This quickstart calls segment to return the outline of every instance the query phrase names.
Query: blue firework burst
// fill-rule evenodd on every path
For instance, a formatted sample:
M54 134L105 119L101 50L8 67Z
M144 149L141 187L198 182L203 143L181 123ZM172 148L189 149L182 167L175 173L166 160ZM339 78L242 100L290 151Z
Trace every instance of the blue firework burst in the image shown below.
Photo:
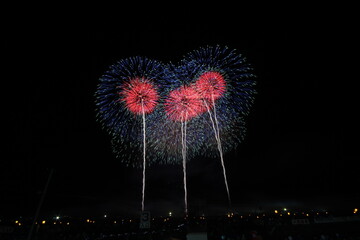
M96 102L97 119L105 130L112 136L112 142L113 150L118 158L127 164L132 165L139 165L141 158L139 151L142 145L142 108L146 114L147 120L151 125L151 116L155 113L164 91L171 82L171 77L161 62L143 57L130 57L132 58L123 59L117 62L110 67L99 80L99 83L95 94Z

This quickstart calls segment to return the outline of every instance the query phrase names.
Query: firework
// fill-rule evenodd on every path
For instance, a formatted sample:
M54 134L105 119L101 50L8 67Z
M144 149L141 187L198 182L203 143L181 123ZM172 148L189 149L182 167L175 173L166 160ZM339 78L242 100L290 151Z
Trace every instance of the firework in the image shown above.
M146 115L152 113L158 105L159 97L159 90L166 85L165 76L166 76L163 65L159 62L145 58L137 57L122 60L111 66L109 70L101 77L96 93L96 102L98 114L98 119L107 130L113 137L113 145L115 149L122 151L129 151L129 153L139 150L142 144L142 160L143 174L142 189L142 211L144 211L145 181L146 157ZM139 159L122 158L123 161ZM122 144L118 146L115 144Z
M209 71L205 72L201 75L199 77L195 82L194 87L199 94L201 99L208 100L216 100L223 96L226 90L226 83L224 78L219 72L213 71Z
M142 115L151 113L154 109L158 103L159 95L154 85L149 80L145 78L141 78L137 77L138 78L131 79L123 85L123 89L118 94L123 96L122 102L123 100L127 109L135 114L140 114Z
M171 91L165 102L165 111L168 116L171 120L178 121L187 121L197 116L205 111L206 109L204 105L198 92L192 87L183 86L178 89Z
M112 142L113 150L117 157L128 165L143 167L143 196L142 209L144 209L145 171L145 166L154 163L182 163L184 174L184 189L185 211L187 211L186 162L197 156L220 157L229 204L231 204L229 188L225 169L224 156L225 152L232 150L242 141L245 134L245 119L248 114L253 103L255 92L254 88L255 84L253 70L242 55L226 47L210 46L193 51L187 54L177 66L173 64L164 65L159 62L139 57L122 60L112 66L102 77L96 93L98 118L102 125L112 136ZM141 147L143 151L142 159L138 154Z
M137 134L132 134L133 126L137 126L142 114L141 107L141 99L143 99L145 113L148 114L155 110L161 90L161 88L165 87L163 66L161 62L140 57L134 57L121 60L111 66L100 79L95 96L96 96L97 118L105 129L111 134L119 134L124 138L128 138L132 140L136 138ZM140 97L143 93L145 98Z
M105 130L111 135L114 151L119 159L129 166L142 166L142 158L137 154L131 154L137 152L143 146L143 136L142 132L143 122L143 109L146 116L146 123L151 125L151 115L155 113L159 105L162 93L167 87L169 83L163 63L143 57L133 57L131 58L123 59L112 65L104 74L100 79L95 95L96 99L96 105L97 119Z
M194 81L198 81L207 91L203 96L209 99L213 94L215 101L220 97L225 98L224 105L223 107L231 108L234 110L232 115L241 116L245 116L249 113L254 100L254 96L256 93L254 87L256 83L254 80L255 76L253 73L253 69L245 57L244 57L235 50L232 50L227 47L215 46L209 46L191 52L186 55L182 63L191 66L195 66L193 71L195 76ZM204 92L200 86L200 91Z

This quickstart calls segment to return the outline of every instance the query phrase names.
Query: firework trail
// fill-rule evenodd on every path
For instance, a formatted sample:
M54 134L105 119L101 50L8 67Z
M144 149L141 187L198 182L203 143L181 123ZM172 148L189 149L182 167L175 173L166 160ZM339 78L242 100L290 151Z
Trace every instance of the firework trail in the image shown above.
M214 115L213 117L210 109L206 101L204 101L204 103L206 107L209 114L209 117L211 121L215 136L220 157L222 167L223 171L224 180L228 198L229 205L231 208L231 201L230 192L229 190L227 178L225 166L224 164L223 153L220 136L218 122L216 114L216 109L214 100L213 98L213 103ZM214 124L214 120L215 118L215 122Z
M183 168L183 174L184 192L184 196L185 212L186 217L188 213L187 190L187 181L186 176L187 178L186 169L186 151L187 147L186 140L186 121L182 120L181 123L181 130L182 150Z
M143 99L141 99L142 110L143 124L143 171L142 188L142 211L144 211L144 207L145 189L145 180L146 162L146 128L145 113Z

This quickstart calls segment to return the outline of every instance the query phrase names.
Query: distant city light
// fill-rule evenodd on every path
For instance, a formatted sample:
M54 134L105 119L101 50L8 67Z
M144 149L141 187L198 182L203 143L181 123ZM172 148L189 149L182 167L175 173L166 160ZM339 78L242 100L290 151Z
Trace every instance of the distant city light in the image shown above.
M289 218L296 218L292 216L297 216L303 220L310 220L322 216L328 216L333 214L331 209L322 209L302 210L296 209L291 206L291 210L286 208L269 209L271 210L255 213L251 213L223 212L223 218L235 218L248 219L254 218L258 221L267 217L271 219L276 219L277 217L281 217L278 219ZM67 216L58 214L60 216L54 215L50 216L50 218L45 218L48 220L43 220L42 221L40 217L37 222L33 223L39 225L59 225L68 228L62 225L71 225L68 221L72 221L71 226L78 224L77 221L68 220ZM129 223L137 223L137 219L133 220L129 218L122 219L116 217L110 213L110 217L103 213L103 215L99 214L101 215L96 218L91 217L98 220L98 224L108 224L114 226L112 227L118 226L115 219L119 219L119 224ZM18 216L9 220L13 227L20 229L27 227L27 223L24 224L24 220ZM172 211L168 211L168 216L165 215L160 218L156 217L149 218L149 220L159 220L163 224L167 224L173 222L174 220L172 217ZM346 214L354 216L354 217L359 215L358 208L355 208L355 206L351 206L346 210ZM190 218L195 220L199 223L204 221L207 217L205 219L205 214L200 212L200 214ZM95 221L90 219L86 219L85 217L80 218L81 223L87 225L87 223L91 223L95 225L88 225L91 226L96 226ZM351 207L352 207L353 213L351 215ZM177 217L176 213L174 217Z

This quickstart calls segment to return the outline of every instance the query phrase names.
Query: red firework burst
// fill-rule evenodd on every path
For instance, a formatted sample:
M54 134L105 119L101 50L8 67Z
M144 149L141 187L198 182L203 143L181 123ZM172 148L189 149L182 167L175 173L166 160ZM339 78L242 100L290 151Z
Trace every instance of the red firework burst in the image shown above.
M183 86L170 92L169 96L166 100L165 105L165 110L170 119L177 121L186 121L206 111L205 107L198 92L192 87L187 86Z
M148 79L142 78L135 78L130 80L119 94L122 96L127 108L135 114L139 114L146 113L151 113L154 109L158 102L159 96L155 87Z
M226 83L222 75L218 72L213 71L209 71L202 74L195 83L195 89L204 100L215 100L219 98L225 93L226 89Z

